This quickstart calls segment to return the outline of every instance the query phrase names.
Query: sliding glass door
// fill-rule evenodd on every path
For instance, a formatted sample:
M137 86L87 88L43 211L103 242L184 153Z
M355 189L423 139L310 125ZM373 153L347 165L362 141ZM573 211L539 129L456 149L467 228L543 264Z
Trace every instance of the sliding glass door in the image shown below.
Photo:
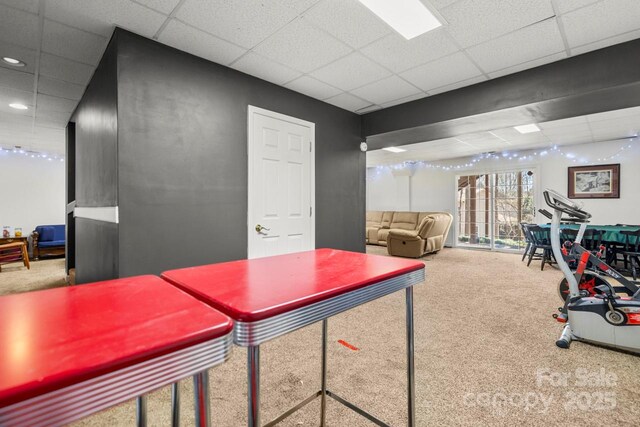
M532 169L475 175L457 176L456 221L456 237L458 246L505 250L519 250L524 248L525 244L520 225L523 222L533 222L535 214L535 202L534 173Z

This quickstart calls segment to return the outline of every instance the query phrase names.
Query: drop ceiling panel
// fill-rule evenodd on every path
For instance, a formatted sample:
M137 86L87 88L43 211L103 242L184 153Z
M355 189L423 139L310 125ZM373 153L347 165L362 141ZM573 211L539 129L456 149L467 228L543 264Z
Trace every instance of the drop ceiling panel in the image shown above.
M39 94L37 97L37 103L38 111L41 109L52 111L71 113L75 108L77 104L76 100L69 99L52 96L44 94Z
M39 44L38 35L38 16L24 11L0 5L0 38L6 42L32 49L37 49Z
M304 94L321 100L332 97L342 92L341 90L308 76L303 76L285 85L285 87Z
M640 30L635 30L616 36L612 37L592 43L591 43L574 48L570 49L573 56L578 55L610 46L622 43L640 38Z
M39 93L70 99L78 100L81 99L85 86L62 81L45 76L40 76L38 83L38 89Z
M358 1L332 0L322 0L305 15L308 20L350 46L357 49L374 41L392 32L391 28L372 13Z
M565 50L561 34L554 18L524 28L468 49L468 53L485 72L491 72L556 54Z
M391 70L395 72L401 72L417 66L443 57L455 52L459 49L443 29L437 29L414 38L408 41L395 32L363 48L361 52L370 58Z
M351 52L351 48L335 39L331 36L307 23L305 19L297 19L256 47L254 51L296 70L307 73L336 60Z
M500 1L492 0L461 0L441 10L441 13L448 23L447 30L460 45L467 47L475 45L554 16L553 8L550 0L504 0Z
M384 108L386 108L412 101L426 97L428 95L424 93L420 93L418 94L399 99L394 101L388 102L385 103L381 105Z
M567 58L567 55L565 51L563 51L551 55L509 67L493 72L488 73L491 78L496 78L515 73L547 64L561 60Z
M38 0L0 0L0 4L9 6L18 9L31 13L36 14L38 13Z
M180 2L182 0L132 0L135 2L146 6L164 14L169 15L173 10Z
M159 41L163 43L220 64L227 65L231 63L247 51L235 45L197 29L189 26L177 20L171 20L159 36Z
M556 2L557 9L559 13L564 14L573 10L592 4L601 0L561 0Z
M21 60L26 63L24 67L17 67L9 65L2 61L0 61L0 68L4 68L12 70L20 70L25 72L34 73L35 71L35 63L36 53L35 51L21 46L15 45L2 41L1 39L4 35L4 31L0 28L0 52L2 52L2 56L6 56Z
M252 48L267 37L275 32L297 16L296 11L290 8L284 7L276 2L261 1L257 2L242 0L186 0L177 12L176 17L181 20L202 30L246 48Z
M415 68L400 74L404 78L419 88L425 91L467 80L471 78L481 75L480 70L468 59L464 53L460 52Z
M311 75L319 80L346 91L356 88L381 79L390 75L391 73L359 53L353 53L311 73Z
M42 53L40 60L40 74L65 81L82 85L86 85L93 73L94 67L46 53Z
M299 77L301 73L284 66L255 53L249 52L231 65L231 67L240 71L279 85Z
M14 70L4 68L0 68L0 86L4 87L17 89L23 91L32 91L34 86L34 74L25 72L18 71L18 69Z
M70 113L66 112L56 111L52 111L38 108L35 122L37 126L50 127L59 128L63 128L67 125Z
M424 93L414 86L408 83L396 75L394 75L351 91L351 93L361 98L372 102L376 104L381 104L419 94L424 96Z
M606 0L571 12L561 17L568 43L572 48L629 32L638 29L638 23L640 19L640 2L636 0Z
M488 78L482 75L480 75L475 77L436 88L437 89L432 89L428 91L429 95L435 95L475 84L488 80Z
M99 61L107 44L107 38L80 30L46 19L44 23L42 49L42 51L87 64L96 65Z
M0 87L0 104L2 104L8 108L8 103L20 103L28 106L32 105L33 96L32 92L19 90L14 88L4 87ZM18 112L23 110L10 109L7 111L14 112Z
M326 102L349 111L355 111L369 106L370 103L347 93L343 93L328 99L327 98Z
M45 16L58 22L106 37L110 37L116 24L121 27L147 37L152 37L166 20L166 16L139 4L128 0L56 0L53 2L49 2L45 10Z

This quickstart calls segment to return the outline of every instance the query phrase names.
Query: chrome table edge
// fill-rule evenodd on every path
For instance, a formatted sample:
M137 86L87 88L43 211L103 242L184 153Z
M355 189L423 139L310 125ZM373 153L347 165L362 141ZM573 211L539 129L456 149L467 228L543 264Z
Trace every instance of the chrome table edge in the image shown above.
M0 425L4 427L25 426L31 427L64 425L92 414L206 370L229 359L232 345L232 332L224 336L155 358L35 397L0 408Z
M425 269L423 268L392 278L304 307L265 319L253 322L236 321L233 332L235 344L243 347L256 346L273 339L332 316L387 295L423 282L425 278Z

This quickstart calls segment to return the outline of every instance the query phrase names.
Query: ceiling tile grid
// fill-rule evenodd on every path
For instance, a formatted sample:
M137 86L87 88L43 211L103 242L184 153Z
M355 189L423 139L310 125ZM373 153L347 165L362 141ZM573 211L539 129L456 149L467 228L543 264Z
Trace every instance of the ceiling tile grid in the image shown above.
M570 12L561 16L569 45L573 48L632 31L637 30L640 19L640 2L636 0L608 0L594 3L589 6Z
M482 71L477 68L462 51L454 54L426 64L416 67L399 75L425 92L447 85L449 85L482 75Z
M313 72L311 75L319 80L346 91L357 88L389 76L391 73L387 70L359 53L353 53Z
M235 69L273 83L281 85L299 77L301 73L262 56L253 52L249 52L236 61L232 63L231 67Z
M335 96L342 92L341 90L309 76L305 75L286 84L285 87L318 99L323 100Z
M304 16L316 25L353 48L358 49L366 45L391 33L392 29L357 1L333 0L322 0Z
M32 115L32 133L42 126L64 127L72 102L80 98L116 25L190 53L361 114L470 85L640 37L640 0L424 0L445 19L443 27L407 41L356 0L273 0L256 2L244 0L42 0L42 9L39 0L0 0L0 54L25 60L26 66L19 70L0 62L0 86L16 89L29 105L33 104L35 90L38 105L26 113L2 108L4 116L16 117L16 129L24 124L25 117ZM39 75L35 75L39 58ZM63 147L62 139L55 149Z
M400 99L403 99L410 96L425 95L421 90L405 81L396 75L391 76L351 91L351 93L359 97L370 101L375 104L380 105Z
M297 16L296 11L273 1L263 1L255 2L243 0L186 0L182 5L176 15L178 19L199 29L248 49L253 47L281 28Z
M185 24L178 20L171 20L159 36L158 41L165 44L214 62L224 65L228 65L245 53L248 52L245 49L200 30Z
M565 50L559 28L554 19L550 19L529 26L468 49L468 53L485 72L492 72L556 54Z

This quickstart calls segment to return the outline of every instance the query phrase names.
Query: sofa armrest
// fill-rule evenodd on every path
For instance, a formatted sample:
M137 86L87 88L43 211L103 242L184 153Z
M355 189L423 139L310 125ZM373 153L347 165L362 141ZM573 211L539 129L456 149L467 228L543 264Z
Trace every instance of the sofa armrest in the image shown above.
M392 229L389 233L388 238L396 238L409 241L417 240L421 239L419 235L417 230Z
M417 229L417 233L421 238L426 239L429 237L429 234L435 224L435 219L430 217L425 217L419 225Z

